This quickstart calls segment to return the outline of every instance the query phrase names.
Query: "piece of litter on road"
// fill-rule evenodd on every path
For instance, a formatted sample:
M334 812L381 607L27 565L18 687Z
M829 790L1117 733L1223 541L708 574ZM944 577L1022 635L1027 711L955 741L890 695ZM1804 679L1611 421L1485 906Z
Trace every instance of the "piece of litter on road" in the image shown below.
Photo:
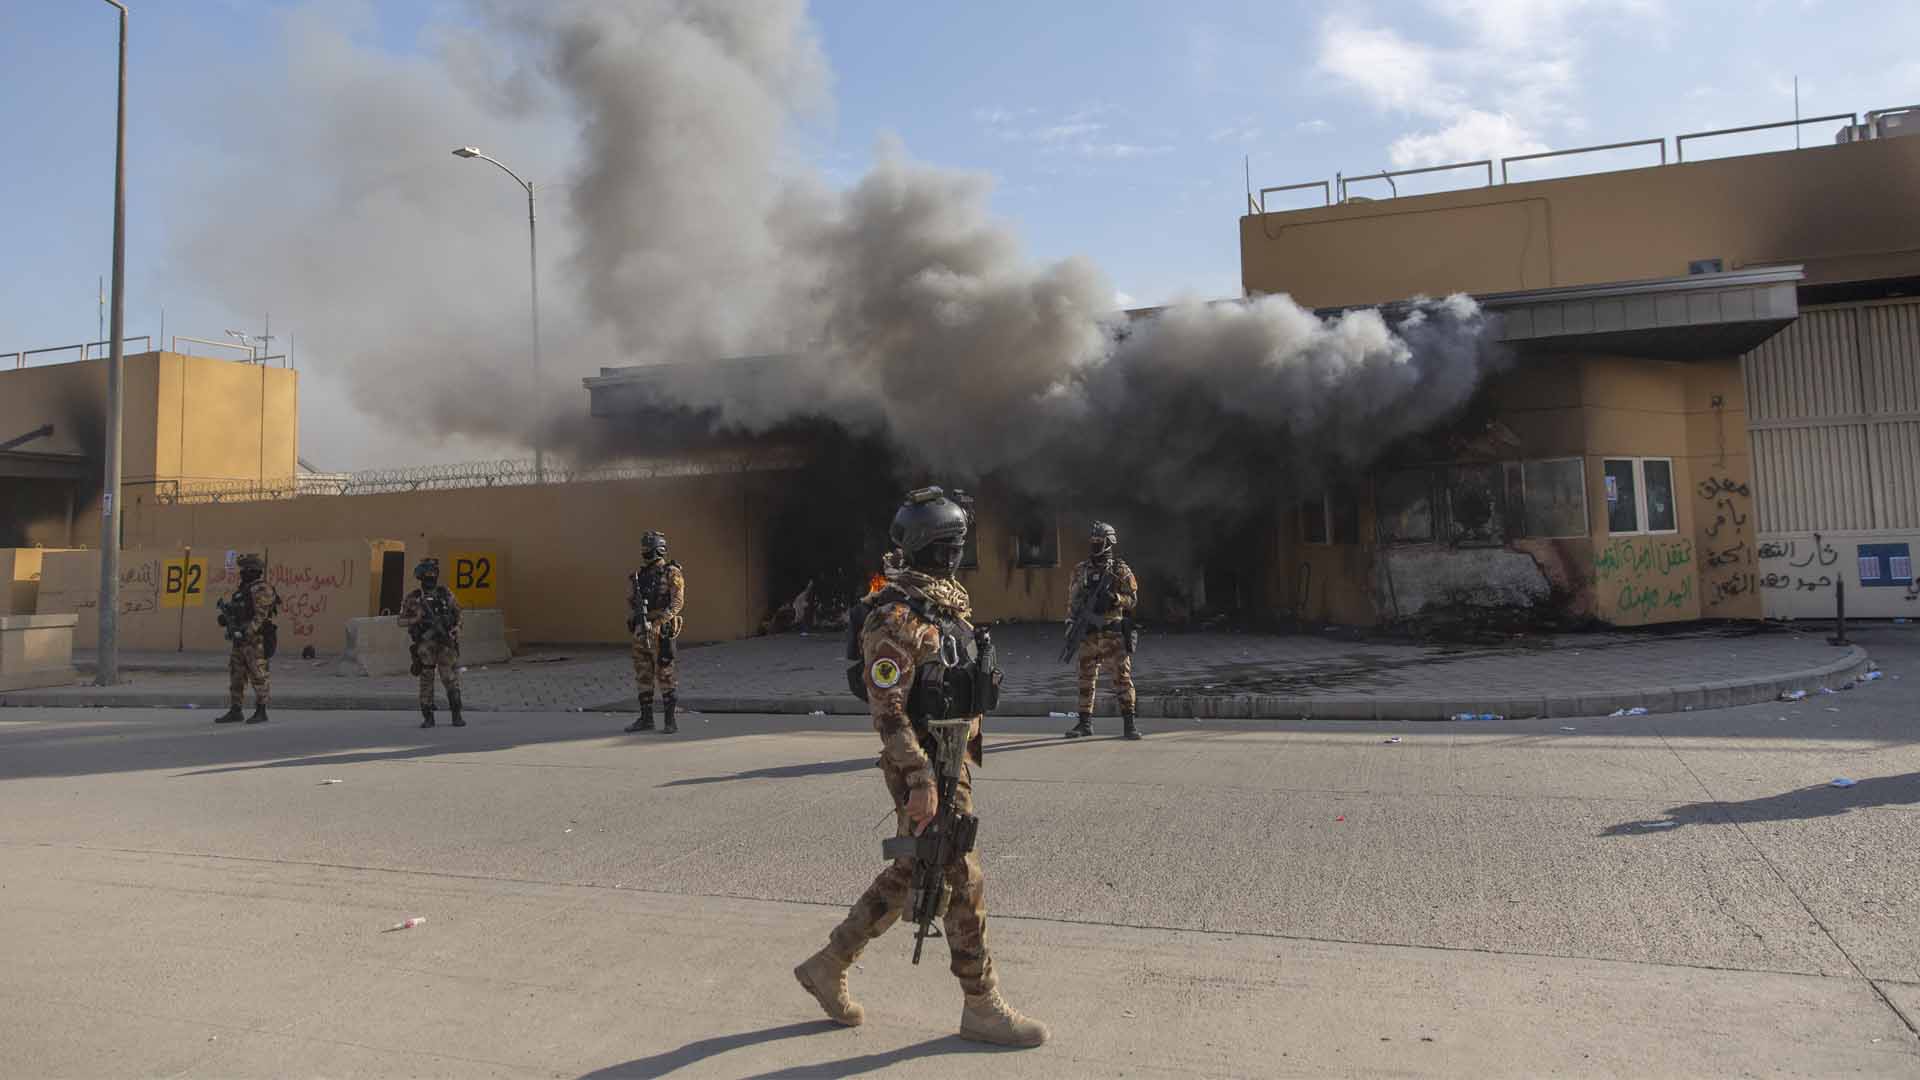
M1646 822L1642 824L1642 828L1655 829L1670 828L1678 826L1679 822L1670 820Z
M319 782L320 786L339 784L343 782L341 779L333 778L328 778Z
M1062 718L1070 718L1070 713L1055 711L1050 711L1048 715L1051 718L1057 719Z
M1797 689L1784 691L1780 694L1778 700L1785 701L1797 701L1805 699L1808 695L1804 689Z
M1390 737L1384 740L1384 744L1396 744L1401 743L1402 738L1398 736Z
M574 830L571 828L567 828L562 831L569 834Z
M1491 713L1459 713L1451 716L1450 719L1456 721L1499 721L1504 719L1504 715Z
M1863 673L1858 680L1864 682L1869 681L1876 681L1882 677L1882 672L1875 670Z
M809 716L824 716L828 715L827 710L820 710L816 709L809 712Z
M1562 726L1559 730L1571 732L1578 730L1575 727L1567 726Z
M1826 707L1824 711L1832 713L1837 713L1841 710L1837 707Z
M1819 693L1822 695L1832 695L1836 693L1836 691L1829 687L1823 686L1819 688Z
M1336 823L1343 822L1347 819L1342 815L1335 818Z
M1636 716L1647 715L1649 711L1645 706L1636 706L1629 708L1620 708L1609 714L1610 717Z
M426 916L410 917L388 928L385 932L390 932L411 929L416 927L426 922Z
M1836 788L1849 788L1857 785L1857 781L1853 779L1845 777L1837 777L1830 782L1829 786Z

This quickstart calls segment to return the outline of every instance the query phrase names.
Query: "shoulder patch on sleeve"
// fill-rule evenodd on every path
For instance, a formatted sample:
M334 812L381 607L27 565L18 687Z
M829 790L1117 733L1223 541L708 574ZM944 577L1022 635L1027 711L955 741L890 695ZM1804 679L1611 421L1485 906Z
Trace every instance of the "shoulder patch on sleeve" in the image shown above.
M870 676L875 686L884 689L891 689L899 683L901 676L901 669L895 661L889 658L883 657L874 661L870 668Z

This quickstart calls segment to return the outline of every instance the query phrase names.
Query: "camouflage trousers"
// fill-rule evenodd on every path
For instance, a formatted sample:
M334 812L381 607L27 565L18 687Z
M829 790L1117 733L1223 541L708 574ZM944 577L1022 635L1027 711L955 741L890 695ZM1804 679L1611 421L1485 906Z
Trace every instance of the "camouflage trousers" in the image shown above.
M253 685L257 705L264 707L270 704L271 690L269 667L262 642L257 637L233 643L229 664L230 684L230 705L237 710L243 705L245 689L249 682Z
M439 644L423 641L416 647L415 654L421 668L419 678L418 701L420 705L430 707L435 704L435 674L446 688L450 699L460 691L457 645Z
M633 668L639 695L649 698L655 689L665 692L677 690L677 677L674 663L660 659L660 628L657 624L644 631L637 631L633 637L632 652Z
M952 894L942 927L951 955L950 969L967 995L982 994L997 988L997 977L986 945L986 908L984 900L984 881L977 849L947 869L946 878ZM830 934L829 951L849 965L856 960L867 943L881 935L901 917L908 903L911 883L911 860L897 860L881 872ZM910 835L911 828L905 810L910 789L900 771L883 763L885 780L893 798L898 825L897 835ZM964 766L956 788L956 810L971 813L971 767Z
M1123 635L1117 631L1103 630L1088 634L1082 643L1078 656L1078 676L1079 710L1084 715L1091 716L1095 708L1097 679L1101 669L1105 669L1112 681L1123 714L1132 714L1136 707L1136 696L1132 675L1132 656L1126 652Z

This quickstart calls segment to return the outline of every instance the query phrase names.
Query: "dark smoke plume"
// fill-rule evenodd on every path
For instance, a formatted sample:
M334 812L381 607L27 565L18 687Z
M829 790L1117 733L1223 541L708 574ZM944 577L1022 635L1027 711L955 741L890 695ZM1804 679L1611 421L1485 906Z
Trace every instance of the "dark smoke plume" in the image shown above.
M375 159L437 153L453 118L479 132L524 135L571 165L548 193L550 250L565 252L550 308L546 404L559 428L578 430L579 378L604 364L681 364L693 369L660 383L672 402L756 433L823 419L891 444L911 466L963 479L999 472L1038 495L1198 510L1265 493L1317 490L1321 475L1360 468L1392 441L1440 422L1465 403L1492 361L1482 316L1466 297L1320 319L1283 297L1179 306L1131 323L1111 310L1112 286L1085 260L1034 266L1012 230L987 213L987 178L927 166L888 146L865 179L834 190L791 151L794 127L826 104L829 75L801 0L634 2L473 0L473 19L447 35L440 64L381 57L299 15L293 21L292 91L315 117L304 139L383 143ZM318 236L290 266L248 265L228 276L297 290L316 315L408 302L418 332L375 345L339 333L317 346L353 365L361 406L396 423L426 415L435 430L493 439L524 438L541 413L517 392L520 277L476 268L512 266L498 229L478 240L468 222L499 211L496 198L442 196L448 177L343 163L367 159L365 148L325 160L327 182L299 185L274 215ZM412 248L390 268L365 248L413 242L450 245L457 262L440 280ZM721 362L747 354L779 358L747 369Z

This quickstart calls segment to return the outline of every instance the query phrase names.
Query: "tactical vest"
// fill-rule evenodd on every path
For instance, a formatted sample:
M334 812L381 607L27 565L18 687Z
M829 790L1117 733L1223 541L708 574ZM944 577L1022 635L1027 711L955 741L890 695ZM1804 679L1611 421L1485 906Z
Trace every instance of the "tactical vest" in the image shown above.
M935 625L940 635L939 655L917 667L907 702L908 718L918 724L931 720L957 719L986 714L997 708L1002 675L997 665L997 651L987 627L975 627L892 585L850 606L845 655L849 663L847 674L850 691L863 702L868 700L862 639L867 620L879 609L895 603L905 604L917 615Z
M636 609L644 602L649 612L657 616L667 612L671 604L671 580L670 569L678 569L679 563L670 560L661 563L646 566L632 576L630 603Z

